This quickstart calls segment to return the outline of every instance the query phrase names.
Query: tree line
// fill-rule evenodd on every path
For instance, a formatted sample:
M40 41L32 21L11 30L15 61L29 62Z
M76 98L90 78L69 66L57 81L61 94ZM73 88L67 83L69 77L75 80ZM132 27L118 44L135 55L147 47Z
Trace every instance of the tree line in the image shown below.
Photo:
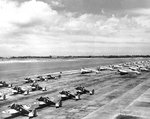
M5 57L0 57L0 59L39 59L43 58L46 59L44 58L48 59L52 59L61 58L65 59L70 58L141 58L139 57L144 58L150 58L150 55L111 55L103 56L105 55L101 56L91 56L93 55L87 56L53 56L49 55L51 56L19 56Z

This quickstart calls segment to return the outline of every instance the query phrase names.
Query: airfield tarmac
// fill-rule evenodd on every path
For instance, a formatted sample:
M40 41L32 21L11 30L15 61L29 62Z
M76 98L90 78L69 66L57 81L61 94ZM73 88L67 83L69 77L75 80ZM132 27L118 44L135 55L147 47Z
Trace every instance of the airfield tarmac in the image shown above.
M142 74L134 77L128 76L121 76L114 71L103 71L97 74L94 73L82 75L80 73L76 72L70 74L62 75L63 77L57 80L52 80L45 82L39 82L40 86L47 86L47 92L38 91L29 93L31 95L23 96L25 95L8 96L6 101L0 101L0 119L28 119L28 117L16 115L12 116L1 113L3 110L7 110L7 106L13 103L28 104L32 104L32 108L34 108L38 105L34 104L36 98L43 96L53 97L57 98L58 95L61 90L66 89L74 93L74 88L80 85L84 86L90 90L95 89L95 95L90 95L86 94L81 96L81 100L77 101L73 100L69 100L63 101L62 108L48 107L43 108L37 110L38 116L33 119L149 119L150 115L150 72L142 72ZM0 92L5 92L10 93L10 89L6 88L1 88ZM22 84L22 82L18 82L18 85L22 85L24 88L28 88L28 84ZM123 118L123 115L126 115L126 118Z

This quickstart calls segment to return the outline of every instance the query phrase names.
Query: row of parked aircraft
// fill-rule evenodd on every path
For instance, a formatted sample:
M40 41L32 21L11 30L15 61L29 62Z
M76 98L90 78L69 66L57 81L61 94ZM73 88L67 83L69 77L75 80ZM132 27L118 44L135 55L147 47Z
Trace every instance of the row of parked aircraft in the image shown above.
M30 91L31 92L40 90L45 91L47 90L46 87L42 87L38 84L37 83L33 83L31 84L29 89L25 89L19 86L16 86L12 87L12 94L14 95L19 94L23 94L28 95Z
M25 83L33 83L41 81L46 81L54 79L56 80L60 78L61 78L61 71L60 74L57 76L53 76L49 74L45 76L37 76L35 80L35 78L27 78L23 79L25 80Z
M120 75L125 75L129 74L130 75L134 74L137 75L141 74L141 72L149 72L150 70L150 61L138 61L134 62L122 63L121 64L115 65L101 66L96 68L96 71L95 69L83 68L80 70L81 74L91 73L93 72L98 73L105 70L113 71L117 71Z
M82 86L80 86L75 88L76 92L77 93L71 93L70 91L64 90L60 92L59 93L59 99L56 99L52 97L50 98L46 96L42 96L38 98L36 98L36 102L35 100L34 105L37 105L37 107L32 110L31 109L32 105L25 105L14 103L7 107L10 108L2 112L4 114L9 114L14 115L19 114L17 115L29 116L27 117L32 118L36 116L37 116L37 109L39 109L49 106L53 106L57 108L62 107L62 102L66 100L71 99L76 100L76 101L81 99L80 96L80 95L85 94L95 95L93 94L95 93L94 89L90 91L91 90L88 90L84 87Z
M50 74L49 74L45 76L38 76L35 78L27 78L29 77L25 78L24 79L24 83L35 83L41 81L47 81L53 79L57 79L61 78L61 76L62 72L59 72L61 73L57 76L53 76ZM0 81L0 88L5 87L10 87L8 88L12 87L12 84L6 83L6 81Z
M19 94L23 94L28 95L29 93L30 92L39 90L46 91L46 87L44 87L38 86L40 85L36 83L42 81L47 81L53 79L57 79L61 78L62 71L61 73L60 71L60 74L56 76L53 76L49 74L45 76L38 76L35 78L26 78L24 79L24 83L33 83L31 84L29 89L25 89L19 86L13 86L13 84L6 83L6 81L0 81L0 88L7 87L7 88L11 88L12 90L12 94L14 95ZM0 93L0 100L6 100L6 94L4 94Z

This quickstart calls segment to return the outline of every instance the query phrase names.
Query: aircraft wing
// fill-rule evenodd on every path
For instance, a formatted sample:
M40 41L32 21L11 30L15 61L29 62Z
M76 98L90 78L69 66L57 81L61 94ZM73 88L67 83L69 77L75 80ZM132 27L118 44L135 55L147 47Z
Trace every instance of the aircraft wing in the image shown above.
M37 101L39 102L34 102L34 104L43 105L47 104L46 103L42 101Z
M128 73L128 71L124 70L120 70L122 69L118 70L119 72L124 73Z
M17 93L19 91L15 90L12 90L12 93Z
M0 86L3 86L3 84L0 84Z
M61 94L61 97L68 97L64 94Z
M39 101L39 105L42 105L47 104L45 102L41 101Z
M13 114L18 113L18 111L14 109L9 109L5 111L2 111L2 113L7 114Z

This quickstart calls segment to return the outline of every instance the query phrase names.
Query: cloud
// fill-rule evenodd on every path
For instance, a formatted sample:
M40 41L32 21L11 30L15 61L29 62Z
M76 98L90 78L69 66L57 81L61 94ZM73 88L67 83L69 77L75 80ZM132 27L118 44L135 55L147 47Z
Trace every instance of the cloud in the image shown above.
M150 14L150 8L137 8L139 9L135 9L129 10L130 13L138 15L142 15L149 16Z
M60 0L59 1L53 0L52 2L51 0L51 5L55 7L64 7L64 6L61 2Z
M32 0L19 4L16 2L3 0L3 6L1 6L0 14L2 19L0 19L1 31L1 33L6 34L14 34L21 33L19 34L36 33L56 34L58 33L62 34L91 35L107 35L115 33L119 31L127 31L128 29L129 28L135 30L138 28L140 29L141 25L143 26L142 22L147 25L148 25L149 19L145 17L141 17L135 18L134 17L130 18L126 16L120 18L113 15L110 17L108 17L104 14L95 15L91 14L82 14L78 16L76 16L72 13L60 13L57 11L52 9L48 4L41 1ZM140 23L141 19L144 20Z
M6 55L10 55L9 51L13 51L14 55L27 55L31 54L32 55L67 54L67 53L71 54L76 54L80 53L81 48L82 49L82 53L86 52L90 53L94 53L94 51L98 53L99 49L105 50L109 47L115 47L115 44L120 44L116 46L119 48L124 48L123 50L131 44L130 47L135 43L139 44L138 45L144 41L143 46L150 42L148 40L150 36L148 32L150 29L150 23L149 16L144 14L137 16L127 16L119 17L114 14L110 16L105 12L98 14L85 13L83 14L78 14L70 12L60 12L52 8L52 5L57 6L64 5L58 1L51 1L50 6L47 2L32 0L20 3L14 1L2 0L2 4L0 6L0 50L3 51L7 51ZM137 10L131 12L135 12L140 13ZM75 49L79 49L77 53ZM96 50L91 50L91 48ZM142 9L140 12L142 13Z

